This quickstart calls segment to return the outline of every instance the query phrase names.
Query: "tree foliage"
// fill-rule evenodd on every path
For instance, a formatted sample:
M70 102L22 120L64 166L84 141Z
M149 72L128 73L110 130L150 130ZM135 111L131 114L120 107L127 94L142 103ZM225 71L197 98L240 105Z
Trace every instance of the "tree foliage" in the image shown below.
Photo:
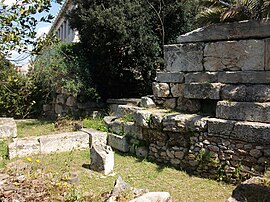
M77 5L70 15L70 19L72 27L78 30L80 35L81 44L88 56L88 61L91 66L91 73L96 76L92 79L97 84L97 88L103 98L112 97L138 96L145 93L150 92L151 80L154 75L154 71L158 68L162 68L163 58L163 44L171 42L175 40L176 36L187 31L190 25L186 20L188 15L191 15L193 9L186 11L183 1L171 0L166 1L158 0L82 0L78 0Z
M53 36L49 37L50 40L47 40L48 38L40 38L39 40L36 40L36 27L39 22L50 22L53 18L52 14L48 14L51 7L51 0L16 0L15 4L9 5L5 4L4 0L0 0L0 5L0 52L5 55L9 54L11 51L15 50L19 52L19 53L24 52L36 54L41 50L44 45L49 45L56 40ZM36 13L48 13L44 17L37 18ZM56 1L60 3L62 1L58 0Z
M224 22L229 22L245 20L261 20L264 18L270 18L270 0L204 0L200 2L201 7L201 11L197 17L198 23L202 25L206 24Z

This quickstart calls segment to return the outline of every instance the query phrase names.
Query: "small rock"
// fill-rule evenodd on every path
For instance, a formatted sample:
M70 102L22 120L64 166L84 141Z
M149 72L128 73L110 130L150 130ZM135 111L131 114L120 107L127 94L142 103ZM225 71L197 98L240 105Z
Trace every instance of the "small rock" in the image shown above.
M254 149L250 151L250 155L256 158L263 156L262 155L261 151L257 149Z
M153 108L156 107L155 103L154 102L151 98L147 97L142 97L141 100L141 107L149 108Z
M136 156L139 158L147 158L148 154L148 148L144 146L139 146L141 147L137 147L136 150Z

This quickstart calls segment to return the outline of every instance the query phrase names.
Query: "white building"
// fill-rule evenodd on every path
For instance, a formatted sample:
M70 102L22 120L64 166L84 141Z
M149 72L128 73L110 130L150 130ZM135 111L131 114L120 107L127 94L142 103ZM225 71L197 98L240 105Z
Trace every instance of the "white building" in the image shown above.
M72 1L73 0L66 0L62 6L50 29L49 34L51 33L55 33L58 38L63 42L79 42L78 31L71 29L68 19L66 18L66 14L75 6Z

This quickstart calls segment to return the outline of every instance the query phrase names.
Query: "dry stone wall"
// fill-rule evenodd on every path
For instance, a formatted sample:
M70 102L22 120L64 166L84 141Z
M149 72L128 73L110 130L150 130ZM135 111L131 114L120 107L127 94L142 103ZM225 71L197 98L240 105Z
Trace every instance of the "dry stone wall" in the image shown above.
M133 126L141 128L140 138L149 148L148 158L163 163L167 163L179 168L183 168L201 176L232 181L241 180L255 174L262 174L270 164L270 52L270 22L243 21L245 22L217 25L213 25L199 29L178 38L179 44L165 45L165 62L166 66L164 72L157 72L156 80L153 84L153 99L156 105L170 110L145 109L136 107L124 106L118 106L117 117L107 123L113 132L117 124L119 130L136 139L133 135L124 130L126 124L123 120L126 114L133 114Z

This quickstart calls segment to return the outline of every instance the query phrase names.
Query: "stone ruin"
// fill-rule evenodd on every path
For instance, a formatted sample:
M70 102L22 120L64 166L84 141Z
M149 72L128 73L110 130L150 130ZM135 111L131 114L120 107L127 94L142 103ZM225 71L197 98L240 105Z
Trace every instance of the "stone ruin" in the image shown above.
M124 105L118 106L115 117L106 117L105 120L111 131L126 136L125 141L128 141L130 148L138 148L142 145L148 149L147 158L162 163L170 164L177 168L186 170L196 175L235 182L238 180L247 178L251 175L262 174L270 163L270 22L245 21L235 23L211 25L180 36L177 40L178 44L169 45L165 46L165 70L157 73L156 80L153 84L153 93L151 97L158 108L145 108L136 106ZM125 120L126 115L132 116L133 120Z

